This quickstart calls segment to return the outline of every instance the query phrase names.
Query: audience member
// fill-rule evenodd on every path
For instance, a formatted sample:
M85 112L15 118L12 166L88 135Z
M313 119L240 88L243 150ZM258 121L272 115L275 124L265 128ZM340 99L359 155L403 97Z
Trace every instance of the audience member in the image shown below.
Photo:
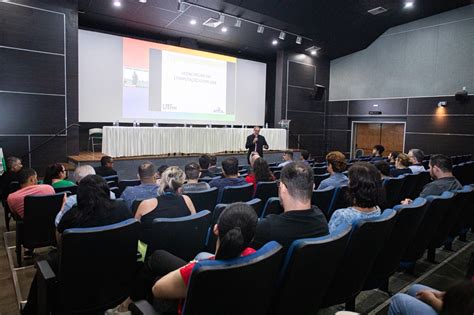
M130 212L124 203L120 201L110 200L110 193L109 188L106 182L102 177L95 175L88 175L81 180L78 186L77 197L77 206L75 206L63 216L57 228L58 238L60 238L62 234L66 229L96 227L109 225L121 222L132 217ZM28 299L22 314L38 314L37 281L35 276L30 288ZM59 261L57 252L52 253L56 255L49 255L48 260L54 272L59 270L58 265ZM51 189L50 185L42 185Z
M68 176L66 168L62 164L58 163L54 163L54 164L49 165L46 170L45 175L43 180L43 184L51 185L54 188L64 188L74 186L76 185L72 182L66 179Z
M141 184L137 186L132 186L128 187L122 192L121 197L125 202L129 209L131 209L133 201L139 199L143 200L153 198L157 196L158 186L156 182L156 176L155 167L152 162L147 161L141 164L138 168L138 176L140 180Z
M182 192L184 194L190 192L195 192L208 190L210 187L208 183L204 182L199 182L198 179L200 175L200 167L197 163L193 162L189 163L185 166L185 173L187 181L184 185L183 183Z
M372 157L371 161L375 162L376 161L384 159L382 155L385 149L384 146L380 145L376 145L373 147L372 154L373 157Z
M209 166L208 170L214 175L212 176L216 176L216 174L220 173L220 171L217 167L217 157L214 155L209 155Z
M284 162L282 162L276 167L282 168L287 165L293 162L293 152L290 150L286 150L284 153L282 159L283 157Z
M95 170L96 174L103 177L113 176L117 175L117 172L113 168L114 161L113 161L112 157L108 156L103 156L100 161L101 162L101 166L100 167L96 167Z
M312 192L314 188L313 171L309 166L301 162L296 162L288 165L283 168L281 172L279 188L279 198L285 213L278 215L271 214L260 220L258 225L254 243L256 247L260 247L269 241L275 240L287 249L295 239L321 236L328 234L328 225L325 217L319 208L311 205Z
M337 187L349 184L347 176L343 174L347 167L346 159L344 154L338 151L331 151L326 156L327 166L327 170L330 175L330 177L322 181L317 189L323 189L330 186Z
M252 168L255 161L257 159L261 157L258 153L259 152L251 152L249 158L250 169L251 168Z
M178 166L171 166L166 169L162 175L158 192L158 196L155 198L142 201L139 206L135 215L135 218L141 221L141 234L140 239L143 243L148 244L151 237L151 233L152 223L155 218L173 218L187 216L196 213L193 203L189 197L181 194L180 190L184 183L185 179L184 173Z
M396 151L393 151L389 153L388 158L388 163L391 165L395 166L396 159L400 153Z
M334 212L329 223L329 231L332 232L336 230L338 226L345 223L350 224L356 220L379 216L381 213L379 206L383 201L383 189L380 174L376 167L370 163L366 162L357 162L350 168L348 173L349 177L349 185L348 192L349 198L352 202L352 206L348 208L339 209Z
M424 153L422 150L418 149L412 149L408 152L408 156L411 164L409 167L412 171L413 174L417 174L425 171L425 169L423 165Z
M310 155L309 151L305 150L301 150L300 153L300 161L304 163L309 165L309 162L308 161L310 157Z
M238 186L243 185L247 183L244 178L238 177L238 162L237 158L233 157L229 157L222 161L222 173L223 177L214 179L209 182L210 187L217 187L219 191L218 194L218 200L221 200L223 191L224 188L230 186Z
M397 156L395 164L395 169L391 169L390 174L391 177L398 177L399 175L406 174L410 174L413 172L412 171L409 167L409 158L407 154L401 153Z
M200 178L207 177L214 177L214 174L208 170L210 163L210 157L207 155L203 155L199 158L200 174Z
M410 315L414 314L433 315L441 314L446 315L470 315L474 314L474 283L464 280L453 285L444 292L439 291L423 285L417 284L411 286L407 293L398 293L392 297L388 315Z
M55 193L54 189L50 185L38 184L36 171L30 168L22 168L17 177L21 188L17 191L10 194L9 195L7 200L10 210L21 218L23 218L24 212L24 197L32 195L50 195Z
M390 166L388 162L383 160L381 160L374 163L375 167L379 170L381 177L382 181L384 179L390 178Z
M252 172L247 177L246 175L245 181L254 185L254 192L255 190L258 182L265 182L272 181L276 180L269 168L268 164L263 158L259 157L253 161L252 168ZM252 163L252 159L251 157L251 161Z
M22 167L22 163L20 158L14 157L8 157L6 161L6 170L0 178L0 197L4 200L6 200L10 191L10 186L11 182L15 182L18 181L18 174Z
M157 169L156 176L157 184L159 184L161 178L163 173L164 173L164 171L170 166L166 165L162 165Z

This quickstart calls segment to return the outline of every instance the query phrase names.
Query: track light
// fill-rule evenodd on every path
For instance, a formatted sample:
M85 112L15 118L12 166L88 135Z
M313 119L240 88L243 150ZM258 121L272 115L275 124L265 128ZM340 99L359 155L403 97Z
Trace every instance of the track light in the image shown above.
M225 16L222 14L220 14L219 19L220 22L223 23L224 23L225 19Z
M313 56L316 56L319 49L320 50L321 48L316 46L312 46L310 47L305 49L305 51L309 53Z
M240 28L241 26L241 22L242 22L240 18L237 18L235 24L233 25L237 28Z
M286 33L282 31L280 31L279 38L279 39L284 40L286 36Z
M264 31L264 26L262 25L258 25L257 32L258 33L262 34Z
M296 44L301 44L302 42L302 37L301 36L297 36L296 39Z
M178 3L178 12L179 12L183 13L185 10L185 3L180 1Z

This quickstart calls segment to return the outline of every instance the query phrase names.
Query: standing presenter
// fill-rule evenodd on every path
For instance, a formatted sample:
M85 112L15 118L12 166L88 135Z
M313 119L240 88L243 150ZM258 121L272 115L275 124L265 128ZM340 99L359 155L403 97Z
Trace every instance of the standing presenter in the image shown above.
M253 129L253 133L247 137L246 144L245 146L248 150L247 158L249 164L250 163L249 159L252 152L257 152L262 158L263 156L263 149L268 149L269 147L267 143L265 138L263 136L259 135L260 131L260 127L256 126Z

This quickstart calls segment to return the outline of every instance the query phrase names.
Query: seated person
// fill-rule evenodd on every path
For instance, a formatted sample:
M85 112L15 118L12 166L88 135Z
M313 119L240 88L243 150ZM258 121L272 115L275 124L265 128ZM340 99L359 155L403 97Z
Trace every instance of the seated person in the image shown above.
M20 185L20 189L15 192L10 194L7 199L8 205L11 211L15 214L21 218L23 218L24 212L24 197L32 195L50 195L55 194L54 189L50 185L38 184L36 171L30 168L22 168L18 175L18 180Z
M435 154L430 157L429 168L430 175L433 181L425 185L423 189L420 194L420 197L426 197L430 195L440 195L446 191L453 191L457 190L462 189L462 186L458 180L454 176L452 172L452 159L444 155L440 154ZM412 201L409 199L405 199L401 204L407 204Z
M209 182L210 187L217 187L219 191L218 194L218 201L222 199L223 189L229 186L238 186L242 185L247 184L244 178L239 177L238 170L238 162L237 158L233 157L229 157L222 161L222 173L223 177L214 179Z
M80 165L75 169L73 177L78 185L82 179L89 175L95 175L95 171L93 167L89 165ZM57 227L63 215L73 207L77 205L77 195L72 195L67 197L66 201L62 209L58 213L55 219L55 223L56 227ZM110 190L110 199L116 199L115 194Z
M148 298L153 298L181 301L178 308L176 302L174 305L174 312L177 308L180 315L182 308L182 301L186 296L186 292L187 288L193 268L197 261L187 262L163 250L156 250L148 259L145 263L144 267L137 278L131 296L116 309L117 314L121 314L128 309L128 305L133 301ZM211 256L209 259L227 260L241 256L248 256L256 251L249 246L255 234L258 219L254 210L249 206L244 203L233 203L226 208L219 217L217 223L213 228L213 233L217 236L217 240L215 256ZM156 305L161 303L157 301Z
M442 314L463 315L470 315L474 314L474 283L464 280L453 285L444 292L439 291L423 285L417 284L413 285L406 293L398 293L392 297L388 315L409 315L413 314L432 315Z
M374 166L379 170L381 177L382 180L389 178L390 178L390 166L388 162L383 160L379 161L378 160L375 164L374 162Z
M141 164L138 168L138 176L140 180L141 184L137 186L129 186L122 192L121 197L125 202L130 210L133 202L138 199L144 200L153 198L157 196L158 186L156 182L156 175L155 168L152 162L147 161Z
M310 157L310 153L306 150L301 150L300 155L300 161L304 163L309 165L309 162L308 161Z
M193 162L189 163L185 166L185 173L187 181L183 186L182 189L182 193L184 194L190 192L195 192L204 191L210 189L210 187L208 183L204 182L198 182L198 178L199 178L201 173L200 171L200 167L197 163Z
M117 175L117 172L113 168L114 161L113 161L112 157L108 156L103 156L100 161L101 162L101 166L100 167L96 167L95 170L96 174L103 177L113 176Z
M412 171L413 174L417 174L425 171L425 169L423 165L424 153L422 150L418 149L412 149L408 151L408 156L410 160L411 165L409 167Z
M409 158L407 154L401 153L400 153L396 159L395 165L395 169L390 170L390 176L393 177L398 177L399 175L406 174L410 174L413 172L412 171L409 167Z
M6 161L6 170L0 178L0 196L2 200L6 200L10 192L10 182L18 182L18 174L23 166L20 158L14 157L8 157Z
M259 157L256 160L255 158L252 162L252 157L251 155L250 160L252 164L252 169L251 174L247 175L245 179L247 183L252 183L254 186L254 192L255 190L258 182L267 182L276 180L269 168L268 164L263 158Z
M141 202L135 215L136 219L141 221L141 233L140 238L141 242L148 244L151 237L151 233L152 223L155 218L174 218L187 216L196 213L194 206L190 198L185 195L181 195L181 188L184 184L185 178L184 172L177 166L171 166L166 169L162 175L160 181L160 185L158 191L158 196L152 199L148 199Z
M284 161L277 165L277 167L282 168L287 165L293 162L293 151L289 150L286 150L283 155L282 157Z
M385 149L384 146L380 145L376 145L373 147L372 156L373 156L371 160L371 161L375 162L376 161L383 160L383 156L382 155Z
M207 155L203 155L199 158L200 174L200 178L207 177L214 177L214 174L208 170L210 163L210 157Z
M327 170L330 175L330 177L322 181L317 189L323 189L330 186L336 187L343 186L348 184L348 180L347 176L342 173L346 170L347 166L346 159L343 153L338 151L329 152L326 156L327 166Z
M379 216L381 211L378 205L383 202L383 191L382 182L380 178L380 174L376 167L370 163L366 162L356 162L349 170L349 184L348 191L349 199L353 201L352 207L339 209L334 212L329 222L329 231L332 232L336 230L338 226L344 223L351 224L356 220L369 218Z
M328 234L328 225L325 217L319 208L311 205L312 194L314 187L313 172L311 167L301 162L296 162L288 165L283 168L281 172L279 188L279 196L284 212L278 215L272 214L260 220L257 229L256 235L254 241L254 245L257 249L270 241L274 240L281 244L286 250L295 239L323 236Z
M68 180L66 180L67 176L68 176L67 171L63 165L59 163L55 163L48 166L43 180L43 184L51 185L54 188L65 188L70 187L76 185L74 183Z
M160 165L162 166L158 167L156 174L157 184L159 185L160 180L162 175L164 172L169 166L167 165Z
M208 170L213 174L212 178L213 177L220 173L220 171L217 167L217 159L215 155L209 155L209 166Z
M395 166L396 159L400 153L395 151L391 151L393 152L389 153L388 158L388 163L393 166Z
M61 235L65 230L73 228L83 228L103 226L119 223L132 217L131 213L123 202L109 199L110 191L106 182L102 177L95 175L88 175L81 180L78 186L77 197L77 206L75 206L63 216L57 228L59 242ZM36 278L35 276L31 285L27 303L22 314L38 314L37 286ZM58 255L49 255L48 260L54 272L58 270ZM48 187L52 189L50 185L43 185Z

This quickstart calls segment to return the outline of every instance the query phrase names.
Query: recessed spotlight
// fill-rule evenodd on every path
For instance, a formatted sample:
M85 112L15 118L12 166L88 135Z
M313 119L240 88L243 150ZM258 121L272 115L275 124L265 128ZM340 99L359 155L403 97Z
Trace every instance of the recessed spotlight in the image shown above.
M296 39L296 44L301 44L302 42L302 37L301 36L297 36Z
M412 8L414 6L414 2L412 1L408 1L406 2L405 3L404 7L405 9L409 8Z
M195 19L191 19L193 20L190 20L190 24L193 25L195 25L197 23Z
M258 25L257 32L258 33L263 33L264 31L264 26L262 25Z
M117 7L121 7L121 1L117 0L115 0L113 3L114 6Z
M278 42L275 38L272 42L272 45L277 45L278 43Z
M227 26L226 28L225 26L221 28L221 31L225 33L226 32L228 31Z
M314 49L310 51L310 54L314 56L317 55L317 50Z
M148 1L146 0L139 0L140 3L146 3Z
M239 18L237 18L235 23L234 26L234 27L239 28L241 27L241 22L243 21Z

